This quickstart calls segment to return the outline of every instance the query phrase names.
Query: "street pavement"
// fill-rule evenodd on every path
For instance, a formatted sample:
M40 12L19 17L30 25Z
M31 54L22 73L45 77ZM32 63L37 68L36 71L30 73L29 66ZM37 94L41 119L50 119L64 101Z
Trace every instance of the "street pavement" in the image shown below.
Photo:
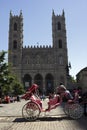
M35 121L30 122L25 120L22 116L22 109L23 105L28 101L22 100L20 102L16 102L7 104L0 104L0 130L87 130L87 117L83 115L84 116L77 120L74 120L69 117L63 112L63 108L60 106L55 109L52 110L52 111L45 113L43 112L41 113L39 118ZM47 99L44 101L42 101L44 108L47 108L47 104L48 100Z

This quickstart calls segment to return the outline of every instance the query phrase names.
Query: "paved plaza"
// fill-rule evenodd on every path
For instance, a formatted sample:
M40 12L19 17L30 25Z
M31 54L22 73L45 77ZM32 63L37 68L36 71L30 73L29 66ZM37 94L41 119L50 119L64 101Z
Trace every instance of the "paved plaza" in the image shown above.
M63 109L60 105L60 107L58 107L50 112L45 114L44 112L40 114L40 117L35 121L31 122L27 121L24 119L23 120L22 113L22 109L23 105L28 101L22 100L20 101L22 102L18 102L7 104L0 104L0 130L87 130L87 117L83 116L81 119L75 120L72 119L65 115L64 111L63 113ZM44 108L48 107L47 106L47 101L46 99L43 103Z

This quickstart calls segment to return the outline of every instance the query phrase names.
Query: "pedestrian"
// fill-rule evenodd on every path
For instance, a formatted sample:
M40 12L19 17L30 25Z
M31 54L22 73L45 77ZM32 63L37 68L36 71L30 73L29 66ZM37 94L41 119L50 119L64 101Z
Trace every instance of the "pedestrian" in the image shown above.
M20 100L20 98L18 94L17 96L17 102L21 101Z

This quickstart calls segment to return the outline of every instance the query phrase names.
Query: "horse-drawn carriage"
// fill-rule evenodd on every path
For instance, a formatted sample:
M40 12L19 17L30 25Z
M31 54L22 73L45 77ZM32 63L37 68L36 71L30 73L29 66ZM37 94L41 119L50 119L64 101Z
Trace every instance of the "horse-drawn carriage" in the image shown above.
M49 98L48 107L47 109L44 109L42 103L42 102L38 95L37 94L38 86L37 84L33 84L29 90L27 90L29 91L25 93L22 98L26 100L30 100L23 106L22 110L22 114L23 118L24 118L30 121L36 120L39 116L41 112L49 112L53 109L54 109L62 104L63 100L62 99L61 93L60 95L56 94L51 98ZM66 115L67 114L70 117L74 119L78 119L78 118L82 117L83 113L83 109L81 105L75 100L77 99L71 99L73 100L68 100L65 104L64 110Z

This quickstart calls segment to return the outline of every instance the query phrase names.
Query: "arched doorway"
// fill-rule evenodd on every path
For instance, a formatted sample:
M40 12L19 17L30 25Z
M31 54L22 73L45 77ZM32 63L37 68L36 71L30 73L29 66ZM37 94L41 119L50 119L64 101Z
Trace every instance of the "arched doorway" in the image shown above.
M36 83L39 87L39 91L42 95L43 87L43 79L41 75L39 74L37 74L34 78L34 83Z
M54 79L52 75L51 74L47 74L45 78L46 86L46 92L48 96L49 93L53 93L54 91Z
M24 75L23 81L25 89L27 90L30 86L31 88L32 83L32 79L30 75L29 74L25 74L27 75Z

